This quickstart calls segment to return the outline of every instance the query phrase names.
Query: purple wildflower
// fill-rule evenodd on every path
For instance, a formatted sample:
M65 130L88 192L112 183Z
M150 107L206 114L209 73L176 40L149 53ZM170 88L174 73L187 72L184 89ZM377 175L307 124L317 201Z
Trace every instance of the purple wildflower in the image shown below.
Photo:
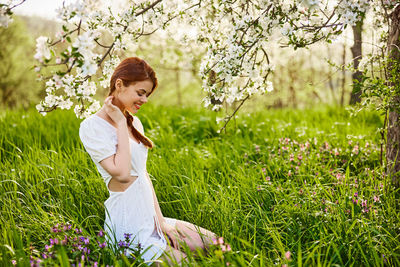
M118 243L119 247L124 248L122 247L126 247L126 242L122 241L118 241L120 242Z
M100 248L105 248L106 246L106 242L100 243L98 240L98 244Z
M58 244L59 242L57 238L51 239L50 237L50 245Z
M133 234L127 233L124 234L125 240L130 240L130 239L132 235Z
M98 234L99 237L103 237L104 235L104 233L101 229Z
M89 249L86 247L84 247L83 250L84 253L89 254L90 254L90 249Z

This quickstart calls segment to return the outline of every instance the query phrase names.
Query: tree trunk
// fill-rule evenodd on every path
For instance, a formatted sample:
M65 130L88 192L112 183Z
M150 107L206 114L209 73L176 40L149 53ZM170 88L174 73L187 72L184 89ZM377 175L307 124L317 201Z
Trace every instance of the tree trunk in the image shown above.
M345 69L346 61L346 44L344 41L343 45L342 62L342 67L341 72L342 70L341 85L341 91L340 106L344 106L345 87L346 77L346 67Z
M332 98L332 102L336 104L337 104L337 101L335 95L335 87L333 83L333 77L332 79L333 74L332 73L332 69L331 65L329 65L328 70L328 84L331 92ZM333 59L332 56L329 44L326 45L328 57L329 60L334 61L334 57Z
M176 82L177 98L177 102L178 106L182 107L182 100L181 91L180 74L180 69L177 67L175 71L176 77Z
M354 26L352 26L353 31L354 43L352 47L351 48L353 59L353 64L355 71L352 76L353 82L353 89L351 94L350 103L351 104L359 103L361 100L361 87L359 83L361 80L362 74L358 69L359 63L362 57L362 34L363 20L361 20Z
M400 118L398 109L394 109L389 111L387 130L387 143L386 150L387 168L388 174L392 175L392 181L395 186L399 188L400 174ZM397 64L400 64L400 17L400 4L395 9L391 15L391 22L388 41L389 70L393 64L392 62L396 62L395 68L399 68ZM392 97L391 101L394 107L399 106L400 104L400 96L397 89L397 93ZM391 86L397 86L392 84L391 84Z

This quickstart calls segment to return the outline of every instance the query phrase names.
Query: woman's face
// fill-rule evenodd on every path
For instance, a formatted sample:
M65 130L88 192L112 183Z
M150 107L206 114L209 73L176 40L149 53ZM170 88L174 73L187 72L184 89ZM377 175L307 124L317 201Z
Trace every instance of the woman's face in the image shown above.
M153 83L151 80L140 81L133 83L128 86L124 86L121 79L117 79L116 82L115 100L114 104L118 106L123 111L125 109L134 114L139 110L141 105L147 102L147 98L152 91Z

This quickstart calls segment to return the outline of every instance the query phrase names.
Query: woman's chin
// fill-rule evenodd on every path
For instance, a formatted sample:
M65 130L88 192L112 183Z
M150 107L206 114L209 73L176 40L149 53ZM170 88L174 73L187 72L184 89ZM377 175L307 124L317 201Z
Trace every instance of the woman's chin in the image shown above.
M132 114L136 114L137 113L137 109L129 107L130 108L126 108L126 110Z

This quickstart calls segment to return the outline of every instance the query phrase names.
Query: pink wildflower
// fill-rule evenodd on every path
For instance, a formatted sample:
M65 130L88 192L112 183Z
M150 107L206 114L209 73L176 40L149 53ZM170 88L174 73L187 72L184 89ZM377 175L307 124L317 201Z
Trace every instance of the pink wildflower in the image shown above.
M328 143L326 141L324 142L325 150L329 150L329 146L330 147Z
M363 207L367 207L367 200L362 200L362 205Z
M305 144L306 148L308 149L310 147L310 143L307 141Z
M285 259L290 261L291 259L291 252L289 251L288 250L285 254Z
M352 151L353 153L357 155L359 152L359 146L357 145L355 146L354 147Z
M339 152L337 148L335 148L334 151L334 155L337 156L339 155Z

